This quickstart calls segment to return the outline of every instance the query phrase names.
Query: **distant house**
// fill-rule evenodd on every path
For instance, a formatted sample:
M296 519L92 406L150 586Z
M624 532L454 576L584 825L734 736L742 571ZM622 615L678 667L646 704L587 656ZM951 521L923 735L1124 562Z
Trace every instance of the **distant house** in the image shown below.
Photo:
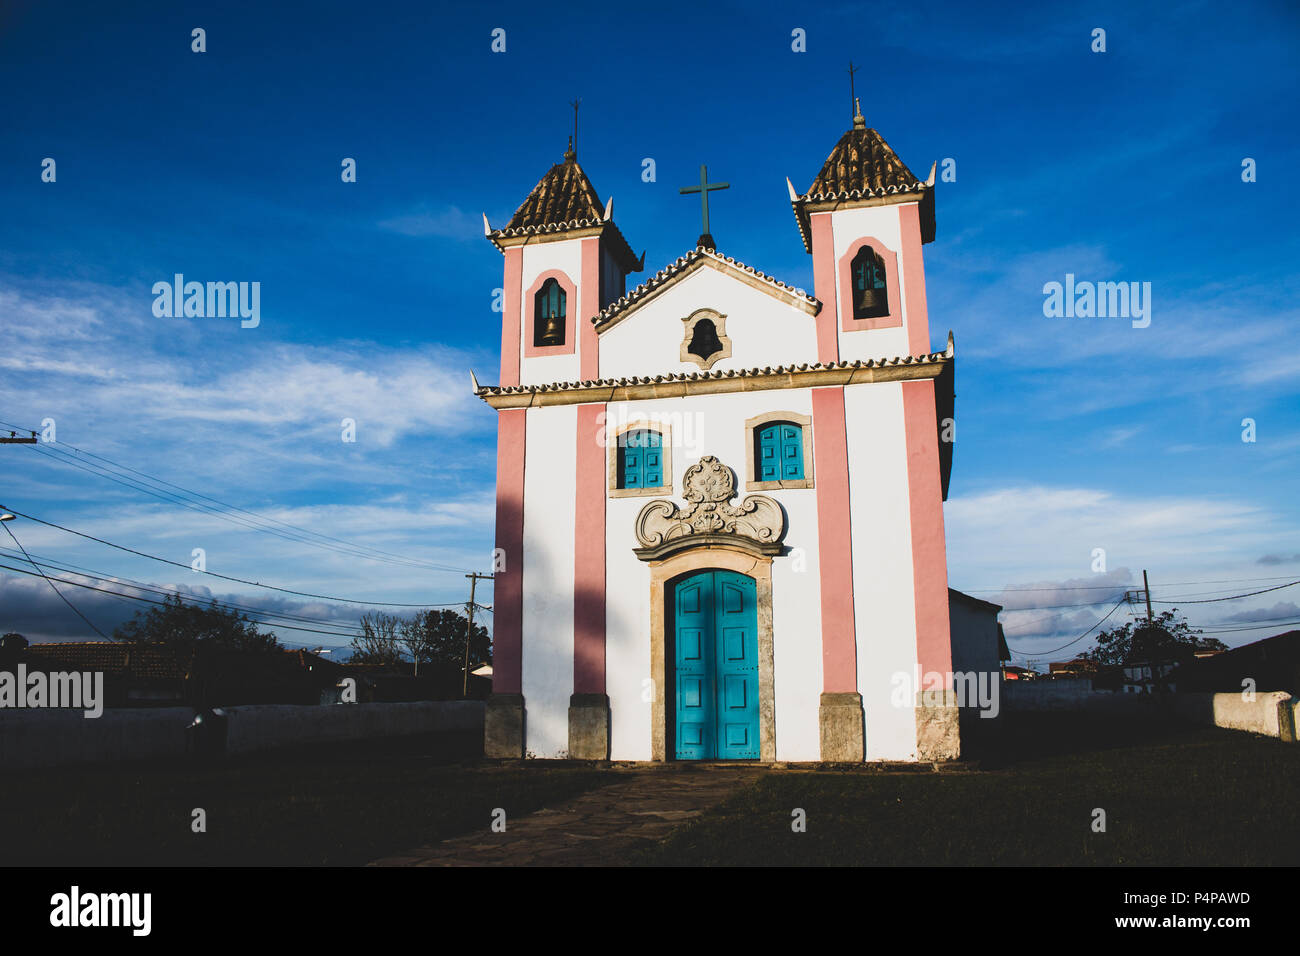
M460 699L465 689L463 671L459 666L422 662L416 675L414 666L408 661L397 664L342 664L336 678L336 684L347 678L356 680L356 701L362 703ZM468 699L485 699L491 694L492 684L489 667L489 677L476 673L476 667L472 665L468 683ZM340 686L330 695L332 702L342 701L342 690Z
M106 641L30 644L14 641L5 647L0 663L1 670L23 662L29 670L49 672L90 671L104 674L105 707L189 706L199 708L211 706L268 703L320 704L321 689L334 686L342 666L305 650L243 651L203 647L181 648L165 645Z
M1099 671L1096 663L1087 659L1077 658L1067 662L1055 662L1049 663L1048 677L1052 679L1065 679L1092 677Z
M104 673L105 707L177 706L187 704L187 687L193 655L167 647L148 645L140 646L108 641L93 642L61 642L30 645L13 661L25 663L28 671L59 672L79 671Z
M1002 660L1010 660L998 616L1003 607L948 588L952 667L954 673L985 673L1000 674Z
M1256 692L1283 691L1300 697L1300 630L1293 630L1215 654L1198 654L1178 668L1175 679L1180 690L1208 692L1241 692L1247 685L1243 682L1252 681Z
M1139 627L1133 632L1129 652L1122 665L1122 691L1127 694L1146 694L1175 692L1178 688L1178 683L1173 675L1180 665L1192 659L1195 653L1189 645L1177 643L1168 631L1155 625L1148 624Z

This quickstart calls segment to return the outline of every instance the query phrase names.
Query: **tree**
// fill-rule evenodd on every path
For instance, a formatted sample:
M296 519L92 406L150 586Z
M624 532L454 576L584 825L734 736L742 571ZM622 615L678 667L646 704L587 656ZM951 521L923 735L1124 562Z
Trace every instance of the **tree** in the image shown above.
M219 607L214 599L208 606L184 603L178 595L172 594L165 598L163 604L136 613L134 618L114 629L113 638L121 642L163 645L184 649L200 646L236 650L264 651L277 649L280 645L275 633L259 631L256 622L250 621L245 615Z
M446 608L425 610L403 626L403 641L413 654L419 653L418 661L454 667L459 672L464 666L467 616ZM485 627L475 623L470 639L469 658L471 666L491 659L491 640Z
M1226 645L1217 639L1197 637L1201 632L1191 627L1175 608L1163 612L1150 623L1144 620L1128 622L1100 633L1096 640L1097 646L1092 650L1079 655L1077 659L1089 661L1099 665L1121 665L1133 655L1149 659L1171 660L1190 659L1197 650L1227 650Z
M353 653L349 659L350 663L373 665L394 666L400 664L403 659L398 636L401 627L405 622L398 616L378 612L361 615L360 624L363 632L349 643Z
M413 662L417 673L421 664L427 663L462 670L464 663L467 617L451 609L429 609L408 619L381 613L363 615L360 622L363 633L351 641L353 653L349 662L393 666L409 659ZM491 660L491 640L485 627L475 623L470 642L470 664L474 664Z

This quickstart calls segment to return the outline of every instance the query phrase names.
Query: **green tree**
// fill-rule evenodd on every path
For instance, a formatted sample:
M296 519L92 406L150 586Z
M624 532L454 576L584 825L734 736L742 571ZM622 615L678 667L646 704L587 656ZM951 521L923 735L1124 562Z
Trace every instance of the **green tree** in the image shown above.
M418 673L421 664L433 664L460 670L464 664L467 617L451 609L430 609L407 618L382 613L364 614L359 621L363 632L351 641L352 655L349 662L392 666L410 659L415 665ZM491 641L486 628L476 623L470 636L470 667L491 660Z
M429 609L416 615L414 619L404 623L402 630L403 642L414 660L447 666L453 666L458 670L464 667L467 617L453 609ZM486 628L476 623L470 636L469 661L471 667L491 660L491 641Z
M1099 665L1121 665L1133 655L1149 659L1171 660L1190 659L1197 650L1227 650L1226 645L1214 638L1201 638L1199 630L1191 627L1175 608L1163 612L1149 624L1145 620L1129 622L1102 632L1096 637L1096 648L1079 655L1077 659L1089 661Z
M176 594L166 596L163 604L136 613L135 617L114 630L113 638L121 642L166 645L179 648L193 648L199 646L238 650L274 650L280 645L274 632L263 632L243 614L221 608L214 599L208 606L185 603Z

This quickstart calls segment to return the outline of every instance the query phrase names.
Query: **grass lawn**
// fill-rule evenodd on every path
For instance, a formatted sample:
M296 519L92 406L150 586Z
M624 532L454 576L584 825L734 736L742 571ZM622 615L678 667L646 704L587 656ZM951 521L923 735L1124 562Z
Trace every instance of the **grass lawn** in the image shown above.
M1300 828L1293 802L1300 785L1300 746L1215 728L1153 727L1135 739L1132 724L1091 720L1085 724L1075 715L1036 715L1030 720L1011 724L1000 746L985 752L982 771L905 774L778 772L734 796L673 836L638 862L663 865L1300 865ZM807 832L791 832L792 810L806 810ZM1093 808L1106 810L1106 833L1092 832Z
M173 865L354 865L489 825L492 808L503 807L512 818L608 781L606 773L580 768L509 768L450 763L443 743L419 736L304 749L233 759L214 767L148 765L130 768L102 767L28 771L9 775L0 789L0 866ZM207 833L191 833L191 811L198 806L207 811Z

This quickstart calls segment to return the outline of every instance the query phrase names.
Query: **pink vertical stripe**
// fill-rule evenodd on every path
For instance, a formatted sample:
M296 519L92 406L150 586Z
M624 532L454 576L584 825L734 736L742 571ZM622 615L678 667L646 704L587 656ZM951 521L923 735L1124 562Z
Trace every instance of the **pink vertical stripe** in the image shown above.
M505 569L496 573L494 590L493 669L493 692L498 693L522 693L521 666L522 644L524 500L526 409L507 409L498 412L498 446L496 546L504 555Z
M849 488L849 472L843 387L825 387L812 390L816 491L821 587L823 690L828 693L856 692L856 657Z
M902 268L906 298L906 318L909 352L914 355L928 354L931 349L928 325L928 314L921 234L919 218L919 205L915 203L904 203L900 208L901 248Z
M918 661L922 674L937 672L945 675L945 687L950 688L951 652L944 521L941 489L934 384L931 379L903 382L903 406L906 437Z
M811 223L814 276L814 293L823 305L816 318L818 361L827 364L839 362L838 333L839 327L833 233L831 215L826 213L811 215Z
M520 358L522 327L522 247L517 246L504 249L503 312L500 385L520 385Z
M590 320L600 311L600 237L589 237L581 240L581 266L580 289L581 306L577 316L579 325L578 338L580 355L580 377L585 380L594 380L599 378L598 338L595 327Z
M604 424L605 404L583 404L577 408L576 496L574 591L574 693L606 693L606 512L606 469L605 450L600 440Z

